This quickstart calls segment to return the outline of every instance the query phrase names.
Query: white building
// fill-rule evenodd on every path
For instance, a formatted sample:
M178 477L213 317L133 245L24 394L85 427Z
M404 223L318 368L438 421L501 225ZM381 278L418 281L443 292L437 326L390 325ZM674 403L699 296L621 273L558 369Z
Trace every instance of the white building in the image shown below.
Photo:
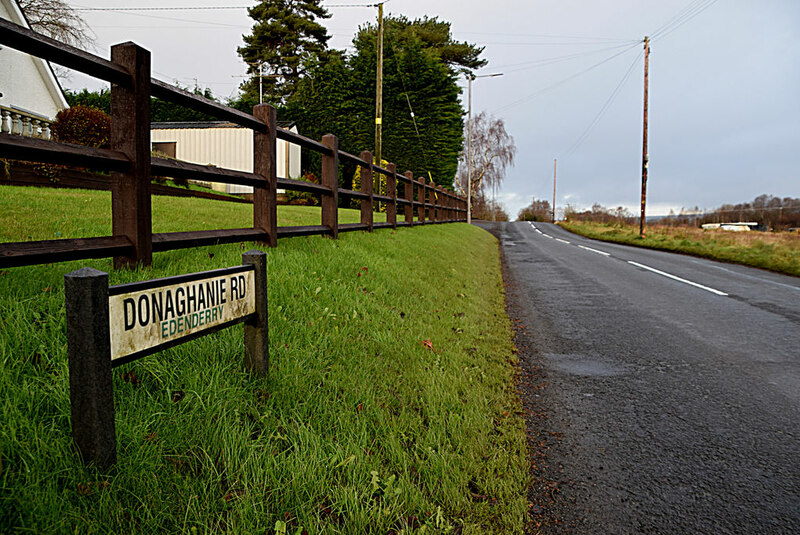
M0 46L0 132L49 138L49 125L60 110L68 107L61 88L49 63L41 59L7 47ZM27 28L29 25L16 0L0 0L0 17Z
M151 134L152 148L179 160L202 165L211 165L238 171L253 172L253 131L228 122L164 122L151 124ZM301 147L279 139L277 143L277 176L281 178L299 178L301 171ZM210 186L217 191L239 194L252 192L252 187L231 184L211 183ZM297 133L297 129L294 123L279 122L279 126Z

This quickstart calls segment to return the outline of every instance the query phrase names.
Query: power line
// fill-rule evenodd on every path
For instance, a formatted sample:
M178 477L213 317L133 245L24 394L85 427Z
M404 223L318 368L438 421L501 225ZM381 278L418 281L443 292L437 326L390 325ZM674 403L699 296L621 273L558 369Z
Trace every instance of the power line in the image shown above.
M256 6L251 5L249 6L198 6L166 7L105 7L83 8L73 8L74 11L109 11L114 12L129 11L186 11L217 10L236 10L249 9ZM336 4L322 5L326 8L334 8L353 7L370 8L375 7L379 4L371 3L364 4ZM390 0L386 1L381 3L386 3Z
M717 0L695 0L688 5L659 28L651 34L653 39L661 38L671 33L694 18L717 2Z
M494 66L494 68L503 69L505 74L559 63L568 61L572 59L576 59L586 57L624 48L629 47L630 43L622 45L617 45L597 50L588 51L566 55L534 60L512 64L500 65ZM508 67L516 67L518 66L525 66L515 69L508 69Z
M597 124L620 92L625 83L631 75L635 66L636 66L643 53L644 52L640 52L625 73L620 81L615 88L598 113L578 139L572 144L566 152L565 156L572 154L588 137L590 132Z
M621 55L626 53L639 45L638 42L629 46L620 52L616 53L589 67L560 81L503 106L499 108L495 109L493 113L498 113L505 110L533 99L558 87L612 60Z

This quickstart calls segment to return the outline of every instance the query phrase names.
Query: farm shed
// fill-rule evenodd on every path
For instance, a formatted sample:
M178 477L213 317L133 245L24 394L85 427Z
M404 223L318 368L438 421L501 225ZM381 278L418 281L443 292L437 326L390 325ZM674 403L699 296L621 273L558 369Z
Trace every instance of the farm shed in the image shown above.
M60 86L49 63L39 58L0 45L0 113L0 131L24 136L49 138L49 126L57 113L68 106ZM16 0L0 0L0 18L4 19L27 28L30 27Z
M210 165L241 171L253 172L253 131L228 122L162 122L151 124L151 136L152 148L174 158L195 164ZM279 139L277 143L277 176L284 178L299 178L301 171L301 147ZM252 193L252 187L230 184L212 183L207 185L218 191L233 194L241 194ZM297 133L296 123L291 122L279 122L278 126Z

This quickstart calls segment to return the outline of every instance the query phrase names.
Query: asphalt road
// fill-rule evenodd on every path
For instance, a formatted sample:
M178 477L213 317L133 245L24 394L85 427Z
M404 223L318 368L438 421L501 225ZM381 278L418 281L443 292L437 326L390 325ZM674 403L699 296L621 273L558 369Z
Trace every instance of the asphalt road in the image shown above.
M482 224L501 240L510 314L516 322L523 370L522 386L534 459L535 493L531 496L533 523L552 533L800 533L800 279L691 257L587 240L549 224L512 223Z

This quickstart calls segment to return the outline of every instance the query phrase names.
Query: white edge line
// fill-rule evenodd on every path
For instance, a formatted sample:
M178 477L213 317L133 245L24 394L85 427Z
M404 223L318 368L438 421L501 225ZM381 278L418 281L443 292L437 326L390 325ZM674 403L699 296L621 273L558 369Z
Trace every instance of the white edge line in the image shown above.
M542 232L538 229L534 227L535 232L536 232L540 234L542 234Z
M556 239L555 237L556 241L562 242L560 243L570 244L570 242L569 241L557 238Z
M547 237L545 238L553 239L553 237L549 235L542 233L542 236Z
M581 245L577 246L588 251L602 255L607 257L611 256L611 253L606 252L595 249Z
M728 296L728 294L712 288L687 280L651 267L632 261L628 261L629 264L642 268L674 280L699 288L721 296Z

